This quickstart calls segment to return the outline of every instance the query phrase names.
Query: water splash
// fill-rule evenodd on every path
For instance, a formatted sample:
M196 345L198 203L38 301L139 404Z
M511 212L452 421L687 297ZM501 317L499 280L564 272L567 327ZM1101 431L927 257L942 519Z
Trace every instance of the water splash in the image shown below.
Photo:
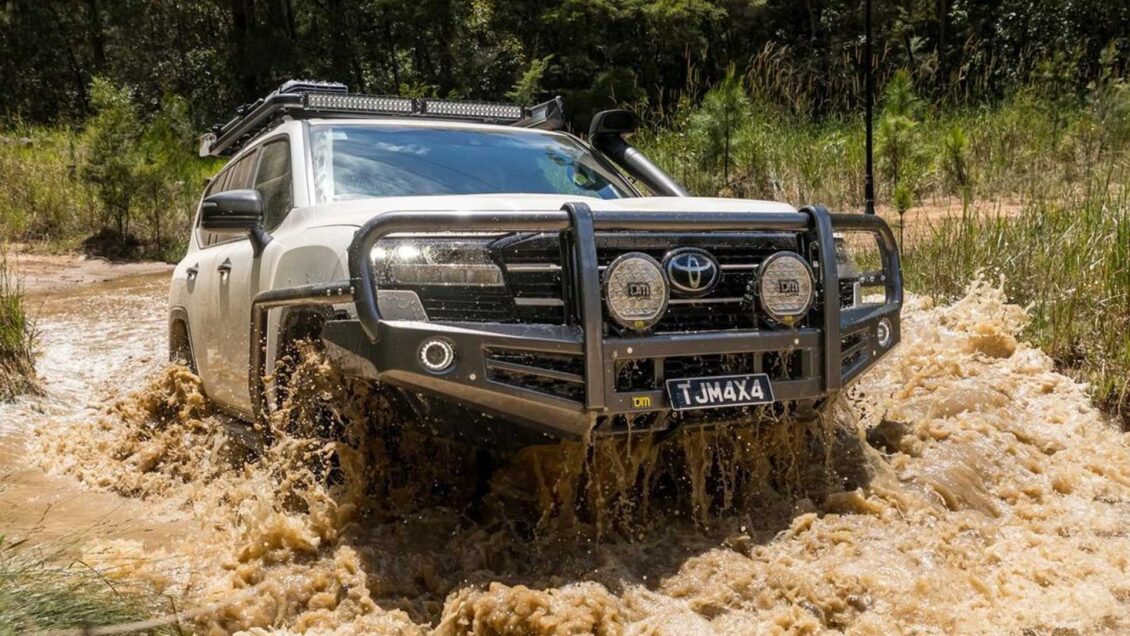
M198 533L146 554L134 541L92 544L88 562L113 566L115 575L144 580L194 606L229 597L236 602L199 622L200 631L280 630L322 633L768 633L773 632L918 633L1115 633L1130 630L1130 441L1089 404L1084 387L1055 372L1048 356L1016 339L1027 318L994 287L978 281L961 301L939 308L920 298L909 302L901 349L856 385L825 420L802 424L786 419L747 429L688 431L660 446L643 435L609 442L529 449L485 479L473 453L420 436L394 418L383 393L343 379L323 360L309 351L295 373L297 388L269 424L273 443L259 453L241 454L220 417L208 411L195 378L182 368L168 369L148 387L97 417L37 430L42 461L91 485L188 509L201 521Z

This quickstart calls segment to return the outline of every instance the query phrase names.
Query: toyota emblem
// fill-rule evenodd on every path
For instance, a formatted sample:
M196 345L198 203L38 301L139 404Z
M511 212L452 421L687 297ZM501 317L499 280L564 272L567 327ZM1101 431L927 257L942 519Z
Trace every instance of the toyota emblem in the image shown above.
M669 252L664 259L664 267L672 290L684 296L702 296L711 291L721 279L721 269L716 259L710 254L704 250L696 248L682 248Z

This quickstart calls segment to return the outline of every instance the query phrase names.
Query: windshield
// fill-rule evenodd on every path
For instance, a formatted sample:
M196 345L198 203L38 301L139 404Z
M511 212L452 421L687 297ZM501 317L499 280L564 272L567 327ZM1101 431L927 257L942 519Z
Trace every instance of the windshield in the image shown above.
M615 172L601 164L588 149L564 135L524 131L385 125L323 125L310 127L317 203L359 198L398 196L505 193L558 194L608 199L632 196L632 191Z

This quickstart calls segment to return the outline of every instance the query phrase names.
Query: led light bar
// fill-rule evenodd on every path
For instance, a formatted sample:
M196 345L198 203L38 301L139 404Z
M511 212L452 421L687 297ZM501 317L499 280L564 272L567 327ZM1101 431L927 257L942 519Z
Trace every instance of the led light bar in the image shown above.
M200 156L230 156L289 116L293 118L308 116L326 117L343 116L397 116L478 121L484 123L557 130L564 126L563 105L560 97L529 108L514 104L411 98L348 93L348 88L341 83L301 80L291 80L264 98L240 107L232 120L215 126L201 138Z
M412 114L415 110L413 99L405 98L351 94L327 93L305 93L305 107L317 110L350 111L389 114Z
M525 110L522 106L511 104L482 102L454 101L431 99L425 99L420 114L430 116L517 121L522 119L525 115Z

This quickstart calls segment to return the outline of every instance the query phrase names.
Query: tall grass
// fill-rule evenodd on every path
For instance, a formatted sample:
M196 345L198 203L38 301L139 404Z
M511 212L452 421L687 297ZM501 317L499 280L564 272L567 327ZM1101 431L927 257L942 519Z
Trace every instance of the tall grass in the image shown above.
M960 295L974 272L1003 277L1006 292L1013 301L1029 307L1032 318L1027 335L1066 369L1091 384L1096 399L1130 426L1130 178L1123 171L1120 188L1095 187L1080 195L1059 200L1043 199L1032 201L1018 215L975 215L946 219L906 247L904 259L908 287L946 299Z
M96 571L79 562L67 559L61 554L50 554L26 548L18 543L6 542L0 535L0 634L20 634L44 630L83 630L87 628L126 623L150 617L159 606L151 595L119 582L112 584Z
M9 240L50 242L62 247L76 247L84 231L95 223L96 206L93 196L80 182L76 173L80 146L77 135L69 129L21 128L0 134L0 208L0 232Z
M10 400L21 394L39 391L34 364L34 351L36 336L35 328L25 311L21 285L9 269L6 253L0 250L0 402Z

